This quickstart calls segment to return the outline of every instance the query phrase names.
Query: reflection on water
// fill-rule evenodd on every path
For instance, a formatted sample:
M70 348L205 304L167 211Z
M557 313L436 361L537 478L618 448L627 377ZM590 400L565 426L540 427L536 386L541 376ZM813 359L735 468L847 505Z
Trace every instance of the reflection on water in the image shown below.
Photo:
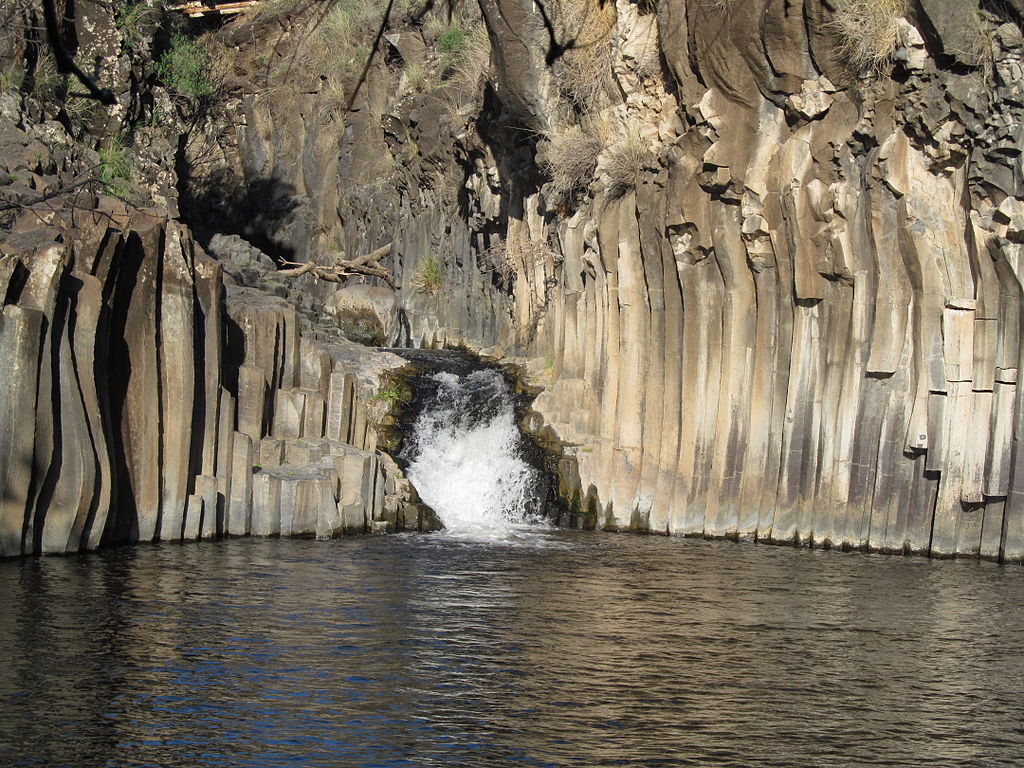
M852 555L702 541L579 533L539 534L534 546L480 545L444 537L404 536L333 541L233 541L199 545L138 547L72 558L0 563L0 765L89 766L815 766L1020 765L1024 738L1024 569L990 564Z

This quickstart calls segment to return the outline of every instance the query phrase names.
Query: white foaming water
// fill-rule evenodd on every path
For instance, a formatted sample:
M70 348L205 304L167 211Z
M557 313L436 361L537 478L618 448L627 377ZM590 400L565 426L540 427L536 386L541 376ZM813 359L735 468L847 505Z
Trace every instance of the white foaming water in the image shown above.
M464 376L446 372L433 374L431 378L438 387L420 412L407 439L405 453L409 461L407 473L423 501L437 512L448 535L460 538L495 540L515 539L543 525L540 517L542 502L538 495L538 472L521 457L521 437L516 423L511 392L499 371L479 370Z

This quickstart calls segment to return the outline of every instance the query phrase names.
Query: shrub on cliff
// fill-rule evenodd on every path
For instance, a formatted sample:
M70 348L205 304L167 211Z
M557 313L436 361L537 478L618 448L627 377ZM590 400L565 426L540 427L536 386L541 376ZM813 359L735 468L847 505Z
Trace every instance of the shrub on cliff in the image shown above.
M170 45L158 62L155 69L157 75L167 88L179 95L196 98L210 95L214 89L209 77L210 63L206 50L196 42L181 33L175 33L171 38Z
M650 147L646 141L634 133L624 140L609 150L605 170L608 176L608 195L613 199L620 198L636 187L641 170L651 159L652 155Z
M158 12L144 0L138 0L134 2L125 2L116 7L115 16L115 24L120 31L126 45L130 47L137 47L146 40L146 29Z
M601 140L585 132L576 125L567 129L549 132L546 137L548 141L543 158L542 166L551 177L551 188L556 199L555 203L569 209L574 206L577 198L587 189L593 178L599 155L603 148L603 144Z
M131 195L132 159L130 149L126 146L124 137L120 135L115 135L107 141L99 151L99 176L106 192L116 197L123 199Z
M562 263L562 257L547 242L533 240L529 237L518 237L512 236L506 240L499 241L479 254L479 265L494 272L498 280L498 284L505 290L510 290L514 282L517 271L531 272L538 264L548 264L556 267Z
M880 72L887 70L892 60L892 55L900 43L899 20L908 10L908 0L839 0L830 26L840 40L839 53L857 70Z
M435 254L431 254L418 263L413 280L413 286L416 291L430 294L434 294L440 289L442 282L441 264L438 258Z
M437 47L443 56L447 57L454 60L460 57L468 39L468 32L457 25L453 25L440 35L437 40Z
M560 40L569 41L573 44L556 62L553 69L554 80L560 94L580 112L589 112L598 108L611 82L614 54L611 45L611 37L616 21L615 4L596 0L558 0L553 5L553 13Z

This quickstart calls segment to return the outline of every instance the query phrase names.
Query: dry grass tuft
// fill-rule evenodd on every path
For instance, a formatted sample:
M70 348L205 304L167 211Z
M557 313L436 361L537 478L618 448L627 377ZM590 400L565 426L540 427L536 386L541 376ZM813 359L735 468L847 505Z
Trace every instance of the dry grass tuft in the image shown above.
M457 56L447 58L445 69L444 91L441 97L448 107L449 113L453 116L465 116L476 111L482 101L483 87L490 74L491 51L489 38L486 27L482 21L471 22Z
M617 199L622 197L630 191L636 188L641 170L652 160L652 153L649 144L634 133L622 142L612 147L609 151L605 170L609 177L608 194L611 199Z
M472 89L478 88L486 77L489 71L491 52L490 41L486 26L480 22L473 25L469 30L461 49L460 55L453 63L453 73L451 80L462 86Z
M266 66L267 80L260 95L272 104L293 106L300 93L318 92L316 106L321 119L341 130L346 122L346 107L353 87L369 53L368 46L380 21L381 10L369 0L337 0L328 7L313 0L268 0L244 18L249 24L256 25L275 19L280 23L286 23L291 31L287 44L275 49L273 56L258 63L260 67Z
M900 43L899 19L908 12L908 0L839 0L830 26L840 40L839 53L858 71L886 72L891 65L893 53Z
M574 41L574 47L567 51L555 64L553 70L556 85L561 95L582 113L598 109L612 81L612 68L614 57L611 40L617 17L614 3L597 0L559 0L553 6L553 14L560 41Z
M557 203L566 207L572 207L578 198L589 186L593 178L599 155L604 146L601 140L585 132L576 125L567 129L552 132L547 135L548 145L545 155L544 168L550 175L552 180L551 185Z
M436 254L430 254L419 262L413 277L412 284L415 291L430 294L438 293L442 285L442 270L440 261Z
M347 97L365 62L373 36L380 22L381 10L368 0L344 0L339 2L325 15L318 14L315 7L305 8L296 22L299 30L296 37L300 42L298 51L285 57L285 70L273 74L288 78L293 67L306 76L314 88L319 87L321 114L338 122L342 119Z
M540 263L560 264L563 258L545 242L526 239L514 238L501 241L482 252L479 258L480 265L495 272L498 276L502 285L507 289L511 288L516 272L520 269L528 271Z
M59 95L63 87L66 87L67 81L66 76L62 76L58 73L56 64L50 54L46 53L38 58L35 69L31 75L29 95L41 104L52 103Z
M421 93L427 90L429 79L429 73L422 63L418 62L411 62L406 67L404 71L404 88L415 93Z
M345 110L347 102L347 92L344 84L339 78L327 78L319 93L319 105L320 115L327 121L332 122L340 131L344 126Z

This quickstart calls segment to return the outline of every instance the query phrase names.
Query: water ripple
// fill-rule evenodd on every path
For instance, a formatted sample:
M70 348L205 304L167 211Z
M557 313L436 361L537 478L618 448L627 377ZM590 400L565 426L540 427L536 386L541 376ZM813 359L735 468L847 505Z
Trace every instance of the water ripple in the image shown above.
M1024 749L1024 569L647 537L545 532L528 541L473 543L440 536L403 536L332 541L233 541L194 546L138 547L79 557L0 564L0 656L0 764L19 766L581 766L789 766L1019 766Z

